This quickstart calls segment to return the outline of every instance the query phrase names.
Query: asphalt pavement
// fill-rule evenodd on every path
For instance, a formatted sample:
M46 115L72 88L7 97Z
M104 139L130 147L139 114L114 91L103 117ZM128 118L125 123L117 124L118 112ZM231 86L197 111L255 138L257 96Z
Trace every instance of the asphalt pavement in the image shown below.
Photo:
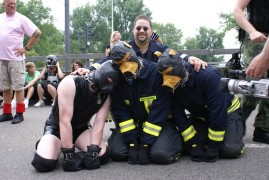
M10 180L38 179L43 180L51 179L55 180L68 179L81 179L116 180L125 180L129 179L142 180L169 180L180 179L184 180L188 179L207 180L223 179L232 180L269 180L269 144L258 143L252 142L252 136L254 128L252 128L254 112L247 122L247 133L244 139L246 145L244 154L241 158L228 160L224 159L219 159L216 163L196 162L191 161L189 157L183 156L175 163L168 165L156 165L152 164L147 166L137 165L131 165L126 162L110 162L99 169L90 171L88 170L82 170L78 172L63 172L61 165L61 157L56 170L48 173L39 173L32 167L31 163L35 150L35 143L42 135L45 121L51 110L50 106L37 108L30 106L24 114L24 122L14 125L9 122L4 122L0 123L0 178L4 180ZM109 128L113 127L113 122L107 122L104 136L106 140L110 134ZM0 111L2 114L2 108ZM13 114L15 113L13 109Z

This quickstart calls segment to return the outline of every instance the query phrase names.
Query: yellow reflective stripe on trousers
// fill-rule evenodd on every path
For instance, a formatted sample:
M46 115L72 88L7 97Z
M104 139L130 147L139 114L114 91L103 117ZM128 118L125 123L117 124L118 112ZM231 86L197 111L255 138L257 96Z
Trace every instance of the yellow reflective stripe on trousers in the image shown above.
M213 130L209 128L208 131L208 138L211 140L220 142L223 141L224 137L225 131L213 131Z
M130 101L126 99L125 101L124 99L125 104L128 106L130 106Z
M99 63L95 63L90 66L94 67L96 70L99 69L100 65Z
M152 124L148 122L145 122L144 125L143 131L148 134L155 136L159 136L160 132L162 128L162 127Z
M191 126L181 133L182 137L183 137L184 141L185 142L189 140L195 136L196 132L196 131L192 125Z
M132 119L124 121L120 123L119 124L121 134L122 133L135 129L136 127L134 123L134 120Z
M239 108L240 106L239 98L235 95L231 105L228 109L228 114L233 112Z

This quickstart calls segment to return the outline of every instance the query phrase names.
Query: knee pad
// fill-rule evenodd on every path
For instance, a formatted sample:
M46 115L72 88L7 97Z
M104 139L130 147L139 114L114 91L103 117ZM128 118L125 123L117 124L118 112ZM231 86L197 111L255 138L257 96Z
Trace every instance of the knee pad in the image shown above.
M36 153L35 152L34 158L31 163L36 170L40 172L48 172L54 170L56 168L57 162L59 160L46 159L42 157Z
M168 154L163 152L159 152L155 151L156 152L150 152L150 158L153 163L160 164L170 164L175 161L179 159L180 153L176 153L172 155L168 155Z
M105 153L101 156L99 158L101 165L103 165L109 162L110 158L110 151L108 147L107 146Z
M227 147L221 148L220 153L220 157L223 158L231 159L238 158L243 154L244 146L243 147L237 148L229 148Z

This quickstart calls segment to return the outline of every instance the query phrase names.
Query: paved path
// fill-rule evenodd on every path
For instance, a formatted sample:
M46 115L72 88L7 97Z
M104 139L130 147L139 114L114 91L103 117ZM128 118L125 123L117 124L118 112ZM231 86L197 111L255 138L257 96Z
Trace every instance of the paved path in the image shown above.
M43 131L44 123L52 107L47 106L42 108L29 107L24 115L25 121L19 124L13 125L9 122L0 123L0 179L5 180L13 179L17 180L32 179L38 179L45 180L50 179L54 180L67 179L95 179L102 180L109 179L125 180L129 179L144 180L156 180L164 179L168 180L172 179L179 180L192 179L207 180L211 179L248 180L269 180L269 145L260 143L254 143L252 140L253 126L253 115L248 121L247 135L244 140L246 144L245 153L240 159L230 160L221 159L215 163L199 163L190 161L188 157L182 157L179 161L169 165L151 165L147 166L135 165L130 165L126 162L121 163L111 162L96 170L90 171L84 170L72 173L64 172L61 167L61 163L58 163L58 167L55 171L48 173L37 173L30 164L35 151L35 143L41 136ZM106 123L105 138L109 137L109 129L112 125L112 123Z

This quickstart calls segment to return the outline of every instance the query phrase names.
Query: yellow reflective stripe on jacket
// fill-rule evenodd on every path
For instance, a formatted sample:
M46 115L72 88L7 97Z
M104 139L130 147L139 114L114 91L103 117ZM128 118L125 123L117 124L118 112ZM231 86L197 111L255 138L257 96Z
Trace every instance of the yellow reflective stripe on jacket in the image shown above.
M224 137L225 131L215 131L209 128L208 131L208 138L211 140L220 142L223 141Z
M122 133L135 129L136 127L133 119L129 119L129 120L124 121L120 123L119 124L121 134Z
M160 132L162 128L162 127L152 124L146 121L144 124L144 126L143 131L148 134L155 136L159 136Z
M95 63L90 66L94 67L96 70L99 69L100 65L99 63Z
M240 105L239 98L235 95L231 105L228 109L228 114L235 111L236 110L240 107Z
M206 118L204 117L194 116L197 118L203 121L206 121Z
M189 140L195 136L196 132L196 131L192 125L180 134L182 135L182 136L185 142Z
M144 106L148 114L149 114L150 110L150 108L152 105L153 101L157 99L157 97L155 96L147 96L149 97L144 97L140 98L140 102L144 102Z
M128 100L124 100L124 101L127 106L130 106L130 101Z

